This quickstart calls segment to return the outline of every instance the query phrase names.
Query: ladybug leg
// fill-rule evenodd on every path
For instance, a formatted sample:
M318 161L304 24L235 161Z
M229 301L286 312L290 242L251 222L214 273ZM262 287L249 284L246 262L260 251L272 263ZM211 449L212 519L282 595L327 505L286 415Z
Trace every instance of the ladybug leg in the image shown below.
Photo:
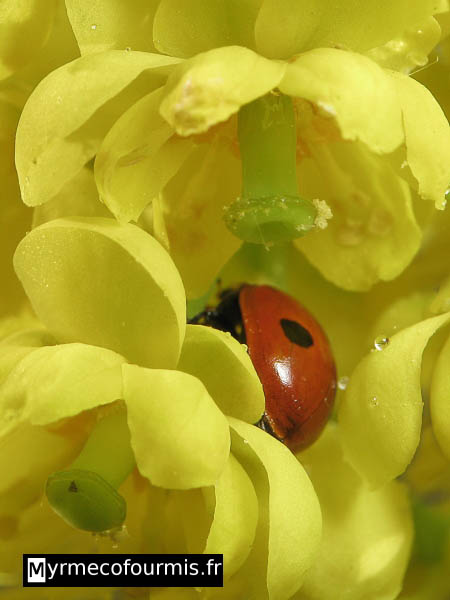
M280 441L282 441L275 433L272 428L269 421L267 416L265 412L257 423L253 424L276 439Z

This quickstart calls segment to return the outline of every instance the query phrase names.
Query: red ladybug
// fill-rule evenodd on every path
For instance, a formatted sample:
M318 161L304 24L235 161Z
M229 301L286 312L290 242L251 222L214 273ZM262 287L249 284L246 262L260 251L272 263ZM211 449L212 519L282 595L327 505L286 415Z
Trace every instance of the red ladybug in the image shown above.
M295 452L305 448L317 439L325 425L332 410L336 388L336 368L327 337L318 323L310 313L292 297L272 287L264 285L244 285L235 290L228 290L222 293L220 303L213 309L208 309L190 321L207 325L229 332L239 341L247 344L249 354L263 386L266 402L264 415L257 425L277 438Z

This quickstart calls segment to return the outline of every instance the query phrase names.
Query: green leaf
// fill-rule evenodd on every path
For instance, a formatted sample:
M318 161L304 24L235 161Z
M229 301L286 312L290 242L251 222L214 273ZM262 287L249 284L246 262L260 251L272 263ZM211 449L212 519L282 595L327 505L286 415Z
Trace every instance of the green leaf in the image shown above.
M224 555L224 581L228 580L230 576L237 572L249 555L253 544L258 518L258 500L252 483L246 472L231 453L228 462L215 486L215 504L214 519L210 529L204 553L218 553Z
M441 327L450 321L450 313L419 322L399 332L391 338L388 345L381 351L374 351L362 359L352 374L346 393L338 409L338 418L341 429L346 458L354 468L373 488L381 486L403 473L413 457L419 442L421 430L423 405L421 395L420 380L422 353L430 337Z
M155 369L151 370L131 365L123 365L124 398L127 405L131 442L141 474L148 478L153 485L174 489L186 489L214 485L227 463L230 443L228 424L224 416L212 400L203 384L196 378L181 372Z
M125 362L122 357L110 350L82 344L65 344L34 349L15 365L2 385L0 396L1 411L0 426L1 430L6 431L23 422L29 422L34 425L43 425L76 415L84 411L122 398L121 364Z
M23 200L28 206L37 206L49 200L59 192L66 182L72 179L96 153L104 136L123 111L144 95L163 84L172 65L179 61L172 58L153 54L112 50L98 54L88 55L66 64L52 72L35 88L22 113L17 132L16 161Z
M249 475L255 488L259 503L259 518L254 545L247 561L230 583L234 581L244 598L283 600L287 600L301 587L306 573L313 563L319 550L321 534L321 513L319 503L313 487L305 471L292 453L282 444L266 433L255 427L235 419L228 418L233 431L232 442L232 451Z
M33 230L20 244L15 254L15 268L38 316L59 342L82 342L111 349L142 366L174 368L177 363L185 329L185 298L181 279L166 251L148 234L134 225L120 225L111 219L79 218L54 220Z
M187 325L185 338L177 368L200 379L212 397L224 414L252 423L257 422L264 411L265 401L263 389L246 349L229 334L212 328L199 325Z

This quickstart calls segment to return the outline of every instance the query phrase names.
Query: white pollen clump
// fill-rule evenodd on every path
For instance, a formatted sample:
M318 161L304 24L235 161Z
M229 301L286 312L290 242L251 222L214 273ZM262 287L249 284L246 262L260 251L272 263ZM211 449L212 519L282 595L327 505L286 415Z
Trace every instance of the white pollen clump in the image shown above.
M333 216L331 209L326 202L326 201L318 199L313 199L313 203L317 211L317 213L314 224L317 228L321 229L325 229L328 225L328 220L330 220Z

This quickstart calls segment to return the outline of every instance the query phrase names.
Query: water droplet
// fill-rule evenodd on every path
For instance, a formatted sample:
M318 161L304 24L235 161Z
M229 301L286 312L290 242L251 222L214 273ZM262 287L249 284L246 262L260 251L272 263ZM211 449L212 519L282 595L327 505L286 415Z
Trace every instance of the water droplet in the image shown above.
M374 396L370 398L370 405L374 407L378 406L379 402L378 403L378 398L375 396Z
M62 103L62 98L59 94L56 99L56 102L58 105Z
M349 377L347 376L342 376L338 381L338 387L340 390L344 390L347 388L349 381Z
M389 338L383 335L377 336L374 342L374 346L375 350L380 351L381 351L387 347L389 343Z
M95 30L97 29L97 25L96 24L92 24L91 26L91 30Z
M131 52L131 47L127 46L125 49L126 52Z
M249 444L249 441L247 439L243 439L244 444Z
M447 201L450 199L450 186L446 191L444 197L446 202Z

